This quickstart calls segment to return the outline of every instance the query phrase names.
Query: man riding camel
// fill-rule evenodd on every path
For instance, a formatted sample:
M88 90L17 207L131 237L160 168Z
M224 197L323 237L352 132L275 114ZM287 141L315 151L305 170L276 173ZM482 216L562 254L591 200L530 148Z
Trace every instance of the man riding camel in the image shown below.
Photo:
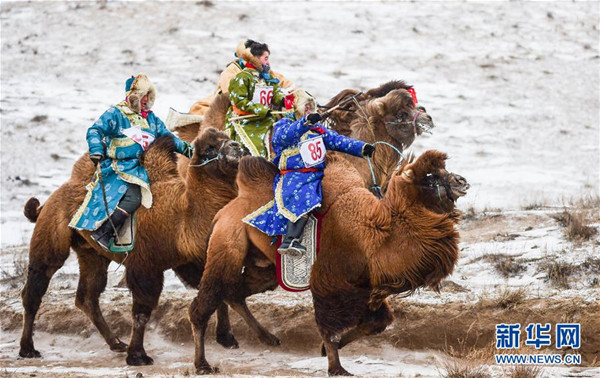
M228 89L231 105L227 111L225 129L229 134L231 138L242 143L250 152L254 156L262 156L270 160L271 156L269 141L275 119L272 111L285 105L288 109L292 107L293 95L284 95L279 86L279 79L270 76L270 67L269 63L270 55L268 45L257 42L249 41L248 46L243 50L242 55L245 61L245 68L230 81Z
M246 64L249 60L249 55L248 48L255 42L249 39L248 40L241 42L237 47L235 55L236 58L227 65L220 75L217 86L211 95L200 100L193 104L189 111L190 114L196 114L201 115L205 114L211 104L217 95L221 93L228 95L229 93L229 82L246 67ZM289 92L294 88L293 82L287 79L281 74L272 70L268 73L273 77L279 80L279 87Z
M91 236L103 248L108 250L114 233L140 205L150 209L152 202L152 195L147 172L140 162L140 158L157 137L168 135L172 136L178 153L191 157L193 150L190 144L181 140L168 131L164 123L150 110L156 97L155 88L146 75L141 74L128 79L125 86L126 94L125 100L110 108L88 129L86 138L89 148L89 157L97 168L100 167L101 178L98 169L87 188L88 192L83 202L70 222L69 226L76 229L94 231ZM107 206L109 214L105 213Z
M371 157L375 149L373 145L340 135L334 131L327 129L319 123L322 118L318 113L314 113L316 109L316 100L305 91L295 90L294 111L276 123L274 127L272 143L276 156L273 161L281 171L274 178L273 189L276 198L243 219L245 223L255 227L270 236L285 235L277 252L300 258L306 251L306 247L299 242L305 225L311 212L321 205L322 199L321 183L324 176L326 150L343 152L359 157Z

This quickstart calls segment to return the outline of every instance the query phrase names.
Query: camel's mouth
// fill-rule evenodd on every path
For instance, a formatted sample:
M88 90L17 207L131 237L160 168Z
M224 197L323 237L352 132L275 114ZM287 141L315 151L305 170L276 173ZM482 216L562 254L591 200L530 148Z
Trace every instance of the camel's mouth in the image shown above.
M450 196L454 202L459 198L466 195L467 191L470 187L470 185L465 178L457 174L451 173L449 175L448 182L450 189Z
M237 163L244 156L249 154L248 150L244 148L241 144L235 141L229 140L224 146L221 151L221 154L224 160L228 163Z
M432 134L432 129L436 126L433 122L432 117L428 115L424 107L419 105L416 110L416 111L415 124L417 135L421 135L425 133L428 134Z

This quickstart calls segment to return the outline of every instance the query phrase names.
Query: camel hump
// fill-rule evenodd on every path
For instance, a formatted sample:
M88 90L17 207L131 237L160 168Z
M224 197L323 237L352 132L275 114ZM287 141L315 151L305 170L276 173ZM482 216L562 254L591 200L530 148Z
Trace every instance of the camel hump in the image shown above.
M407 84L401 80L392 80L376 88L368 90L365 94L368 98L376 98L383 97L393 90L398 89L404 89L406 90L412 88L412 86Z
M237 179L238 186L241 192L245 188L251 189L267 184L271 186L278 171L277 167L271 162L261 157L246 156L241 159L239 163Z
M154 182L170 179L178 175L177 168L177 157L175 153L175 146L173 137L169 135L158 137L150 147L144 154L142 163L146 170L151 183Z
M24 207L24 214L25 216L30 222L35 223L37 220L40 212L42 208L38 199L34 197L31 197L26 203Z

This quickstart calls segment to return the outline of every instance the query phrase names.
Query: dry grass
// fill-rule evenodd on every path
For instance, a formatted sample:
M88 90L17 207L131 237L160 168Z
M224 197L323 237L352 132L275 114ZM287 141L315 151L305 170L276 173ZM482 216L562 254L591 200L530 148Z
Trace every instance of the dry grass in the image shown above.
M461 218L463 220L468 221L473 220L477 218L477 215L473 206L470 206L467 210L462 213Z
M530 203L523 205L522 208L524 210L538 210L543 209L545 205L543 202L537 200Z
M586 212L579 210L570 210L565 208L562 212L552 216L565 230L566 239L573 242L578 242L590 240L595 235L598 233L598 229L587 225L588 221L587 220Z
M513 256L500 254L489 254L483 257L492 264L497 272L501 274L505 278L513 277L522 272L526 270L526 268L521 262L517 262Z
M520 288L514 289L506 287L498 291L498 295L491 298L485 293L481 296L477 305L481 307L489 307L503 309L512 309L525 302L527 297L527 293L525 288Z
M534 366L518 365L512 369L508 372L507 377L514 378L536 378L541 376L543 370L538 366Z
M12 289L22 287L24 283L26 278L26 274L28 266L26 255L22 250L16 249L13 254L13 260L11 268L4 268L0 269L0 284L8 284Z
M440 371L440 376L444 378L487 378L491 377L489 370L485 365L477 365L470 361L453 360L455 361L448 362L444 364L443 369L445 371Z
M501 291L495 301L495 307L506 309L510 309L514 308L520 304L524 302L527 296L525 288L521 288L515 289L506 288Z
M576 272L577 268L573 265L566 262L556 261L539 264L541 269L546 272L547 278L551 283L554 286L558 288L566 289L570 288L569 279L572 274Z

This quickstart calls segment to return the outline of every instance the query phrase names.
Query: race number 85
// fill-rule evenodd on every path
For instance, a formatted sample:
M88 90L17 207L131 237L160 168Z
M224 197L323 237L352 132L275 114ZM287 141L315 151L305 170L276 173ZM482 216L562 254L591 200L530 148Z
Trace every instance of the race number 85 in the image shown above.
M317 165L321 163L325 160L326 150L322 136L320 136L301 142L299 146L300 153L306 167L311 167Z

